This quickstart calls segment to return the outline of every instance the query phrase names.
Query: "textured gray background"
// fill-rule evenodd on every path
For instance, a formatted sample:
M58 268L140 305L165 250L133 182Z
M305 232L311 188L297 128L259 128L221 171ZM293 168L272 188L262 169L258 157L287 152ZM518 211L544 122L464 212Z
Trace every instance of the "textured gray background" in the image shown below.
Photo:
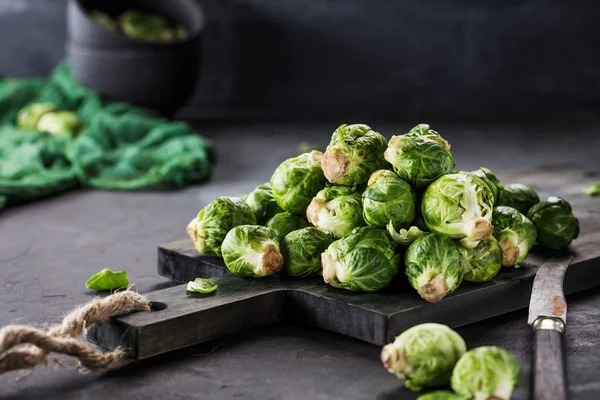
M204 68L198 92L184 114L190 117L251 115L258 118L373 116L390 119L443 117L462 118L546 116L576 112L593 111L600 101L600 25L595 22L600 14L600 3L587 0L520 1L424 0L199 0L208 15ZM66 0L0 0L0 73L27 75L47 73L64 54Z

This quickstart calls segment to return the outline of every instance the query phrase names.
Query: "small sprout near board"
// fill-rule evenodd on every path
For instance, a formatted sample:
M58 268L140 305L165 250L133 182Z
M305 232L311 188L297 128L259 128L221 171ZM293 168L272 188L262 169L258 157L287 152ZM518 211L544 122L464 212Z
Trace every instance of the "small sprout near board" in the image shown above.
M215 291L218 287L218 285L213 283L211 280L203 278L197 278L193 281L188 282L187 287L187 292L192 292L196 293L207 294Z
M86 283L86 287L91 290L102 291L114 290L124 288L126 288L129 284L126 271L113 271L108 268L106 268L90 277Z

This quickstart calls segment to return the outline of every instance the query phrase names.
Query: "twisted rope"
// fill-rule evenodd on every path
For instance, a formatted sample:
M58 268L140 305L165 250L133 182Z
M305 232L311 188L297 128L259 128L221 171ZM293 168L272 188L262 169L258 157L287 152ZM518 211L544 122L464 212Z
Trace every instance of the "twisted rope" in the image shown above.
M83 342L76 339L87 328L94 324L104 322L111 317L136 311L150 311L150 304L144 297L137 293L130 291L122 291L101 299L97 298L69 313L63 320L61 324L53 327L46 331L29 326L19 325L10 325L0 329L0 374L15 370L35 367L42 364L46 365L48 353L52 352L68 355L77 358L80 364L87 369L93 371L119 368L131 362L122 350L118 348L112 352L104 353Z

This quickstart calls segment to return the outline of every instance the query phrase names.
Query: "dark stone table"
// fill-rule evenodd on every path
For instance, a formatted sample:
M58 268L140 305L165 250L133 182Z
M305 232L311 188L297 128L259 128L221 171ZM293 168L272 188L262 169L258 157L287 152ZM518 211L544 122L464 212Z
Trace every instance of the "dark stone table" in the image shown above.
M336 125L288 126L282 125L233 127L209 126L198 130L217 141L220 161L211 182L178 192L164 193L116 193L97 191L79 191L0 213L0 326L11 323L28 324L44 327L56 322L73 307L89 300L95 294L84 289L86 278L103 268L125 269L141 293L172 285L156 274L156 248L158 244L185 237L185 226L201 207L219 195L238 195L269 179L273 170L283 159L295 155L297 145L303 140L325 144ZM380 363L378 347L317 329L290 325L266 327L178 351L110 373L79 374L72 359L59 357L64 369L42 367L0 375L0 399L150 399L308 399L415 399L416 395L402 388L401 382L384 370ZM497 171L501 178L512 179L521 171L543 167L577 168L600 173L600 124L593 123L565 125L530 126L435 124L451 142L458 168L469 170L483 165ZM567 347L570 389L573 399L600 399L600 291L592 290L569 297ZM512 351L522 363L521 381L513 398L527 399L531 338L524 310L458 329L470 346L497 345ZM404 131L413 124L396 125L372 123L385 136Z

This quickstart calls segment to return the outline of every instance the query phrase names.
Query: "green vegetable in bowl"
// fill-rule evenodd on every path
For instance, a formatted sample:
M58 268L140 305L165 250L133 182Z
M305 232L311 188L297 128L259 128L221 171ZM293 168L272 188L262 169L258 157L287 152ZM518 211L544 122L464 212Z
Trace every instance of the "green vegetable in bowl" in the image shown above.
M518 361L512 354L501 348L493 346L486 346L473 349L465 353L459 360L454 368L451 379L451 385L453 390L467 399L486 399L509 400L515 387L519 381L520 367Z
M301 216L294 215L288 212L281 212L272 217L266 224L265 226L269 228L274 230L277 234L279 240L282 240L287 234L291 232L309 226L305 218Z
M256 223L255 215L249 205L241 199L237 197L222 196L216 199L200 210L197 217L190 222L186 230L189 237L193 240L195 249L202 254L209 254L221 257L221 246L228 232L233 228L239 225L254 224Z
M393 227L397 229L408 227L413 220L415 215L415 206L416 196L414 191L408 183L397 176L393 171L385 170L376 170L370 177L367 188L362 195L363 209L363 218L367 224L382 228L386 228L388 223L392 223Z
M256 217L256 221L259 225L263 225L271 218L278 213L282 212L283 210L277 203L273 195L270 184L269 182L258 185L254 190L243 197L243 200L250 206Z
M323 171L328 181L333 184L353 187L365 184L373 171L384 167L385 163L382 156L387 144L385 137L374 131L369 126L362 124L349 125L343 124L333 134L331 140L323 157L322 164Z
M434 323L424 323L410 328L395 338L394 342L383 347L381 353L381 359L384 366L388 371L405 380L405 386L409 389L417 391L425 387L437 387L447 385L452 374L453 368L466 351L466 343L459 334L445 325Z
M307 209L306 213L308 220L312 225L332 234L337 238L341 238L349 233L355 228L365 225L362 206L361 193L353 188L342 186L333 186L324 189L318 192Z
M493 228L491 221L493 208L493 197L492 193L484 181L469 173L456 173L443 176L429 186L423 196L421 209L425 223L431 231L441 233L457 239L465 237L470 241L475 242L484 239L492 234Z
M540 201L540 200L536 192L531 188L525 185L517 183L513 183L504 186L503 190L500 195L500 199L496 203L496 205L513 207L526 216L529 209Z
M397 244L404 246L409 246L413 242L420 237L425 235L430 232L423 231L417 226L412 226L408 229L401 229L398 231L395 230L391 220L387 227L389 233L393 241Z
M187 292L194 292L203 294L207 294L213 292L217 289L218 285L214 284L211 280L203 278L197 278L193 281L188 282L187 287Z
M87 280L86 285L87 288L92 290L101 291L113 290L122 288L126 288L129 284L126 271L113 271L108 268L106 268L92 276Z
M167 19L158 14L145 12L138 10L127 10L119 16L119 25L124 33L131 37L147 40L168 40L172 38Z
M375 227L367 226L355 230L343 238L333 242L321 256L324 281L334 287L354 291L373 292L381 289L388 285L396 274L400 265L400 257L394 253L394 244L385 231Z
M283 262L283 258L281 254L277 234L274 230L264 227L256 225L239 225L230 230L227 234L223 242L221 249L224 261L229 271L239 276L259 278L267 276L277 272L282 268Z
M463 271L459 259L458 245L447 236L433 233L417 238L408 248L405 255L405 272L411 285L419 294L422 298L431 303L437 302L458 288L463 278Z
M118 31L118 25L116 21L108 14L99 10L92 10L90 14L91 18L98 24L104 28L110 31Z
M17 117L17 127L22 130L37 130L37 125L40 119L44 114L55 111L56 107L52 103L46 102L44 103L33 103L28 105L24 107L18 112Z
M471 282L486 282L494 278L502 267L503 253L502 249L494 236L490 236L478 243L477 247L471 248L466 248L462 246L458 246L459 252L459 259L464 272L464 280Z
M436 392L431 392L420 396L416 399L419 400L465 400L465 398L461 396L451 392L447 391L434 391Z
M77 134L82 129L82 124L76 113L68 111L56 111L54 112L48 112L42 115L36 125L36 129L41 132L46 132L55 135L65 134L73 136Z
M286 160L278 166L271 178L271 188L274 198L282 209L291 213L298 215L304 215L308 206L311 202L312 198L325 186L325 177L321 168L322 153L317 151L313 151Z
M302 229L296 230L287 234L281 244L281 250L284 260L284 269L287 274L291 276L302 278L313 276L322 276L321 255L335 239L332 235L328 234L317 228L313 227L307 227Z
M494 208L492 222L494 226L494 230L493 234L499 242L503 252L503 258L502 265L506 267L510 267L521 264L527 256L529 251L533 246L537 239L537 231L535 226L529 219L514 208L506 206L499 206Z
M494 204L497 204L503 191L503 186L497 177L492 171L484 167L482 167L477 170L470 172L479 178L484 181L491 191L493 195L494 200Z
M579 221L572 211L571 205L564 199L555 196L551 196L546 199L533 206L528 213L528 218L532 221L536 228L537 232L537 242L546 248L558 250L567 248L573 240L579 236Z
M426 138L432 140L436 141L446 148L450 152L450 144L443 138L441 136L438 132L430 128L429 124L419 124L411 129L406 135L409 136L421 136Z
M384 153L384 158L392 165L394 170L400 178L405 180L418 189L422 189L441 176L450 173L454 168L454 160L449 150L442 144L435 140L431 140L424 136L412 135L392 136Z

